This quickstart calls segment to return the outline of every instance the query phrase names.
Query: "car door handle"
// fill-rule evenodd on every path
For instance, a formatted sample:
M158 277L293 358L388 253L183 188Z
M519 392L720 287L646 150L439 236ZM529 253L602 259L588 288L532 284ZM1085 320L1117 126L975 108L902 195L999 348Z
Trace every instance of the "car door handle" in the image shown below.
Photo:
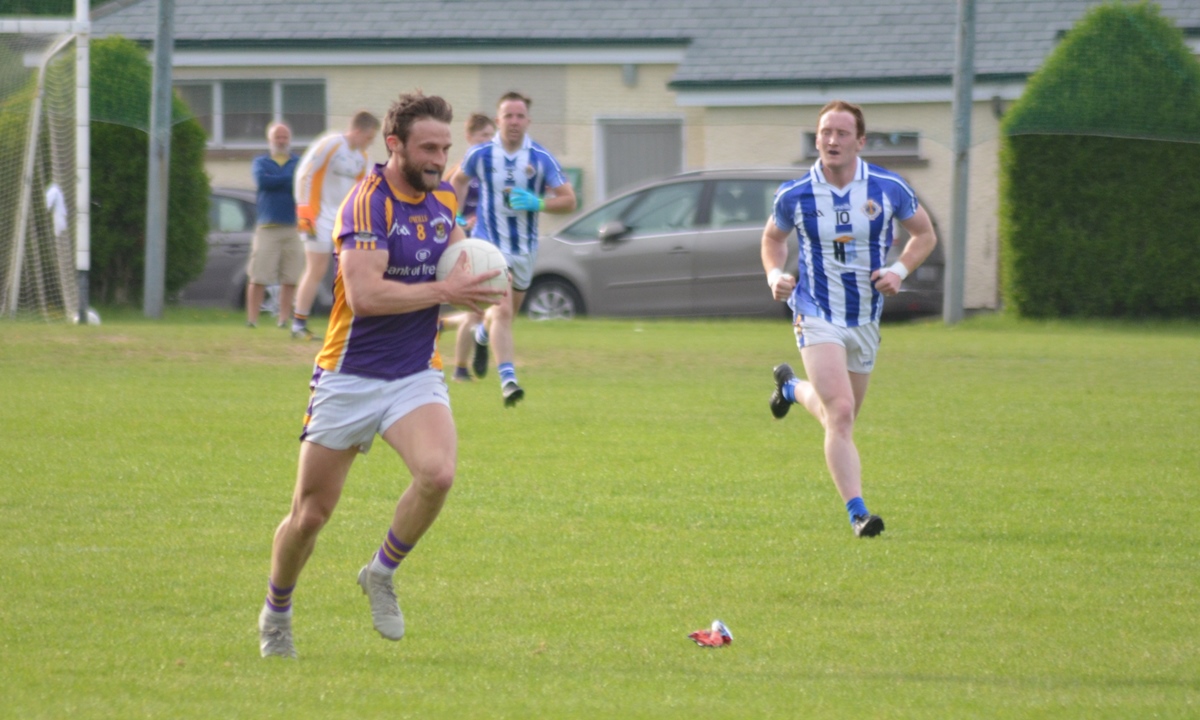
M690 252L687 248L681 246L677 246L668 251L668 254L686 254Z

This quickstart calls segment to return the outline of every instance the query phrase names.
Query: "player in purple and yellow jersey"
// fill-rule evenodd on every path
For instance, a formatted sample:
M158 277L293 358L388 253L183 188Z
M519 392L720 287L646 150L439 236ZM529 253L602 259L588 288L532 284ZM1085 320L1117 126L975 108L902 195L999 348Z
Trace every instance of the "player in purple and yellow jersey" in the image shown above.
M775 389L768 404L775 418L784 418L793 403L802 404L825 428L824 452L828 468L847 509L853 532L859 537L874 537L884 530L883 519L869 512L862 497L861 462L853 437L854 423L864 400L880 341L879 324L884 296L896 295L904 278L924 262L938 242L930 218L917 202L914 192L900 176L862 160L859 155L866 141L865 121L860 107L843 101L833 101L819 111L816 142L819 159L802 178L782 184L775 197L773 216L767 221L762 238L761 258L774 299L788 301L794 312L794 331L808 380L798 379L786 362L774 368ZM903 226L911 235L898 262L886 267L882 264L892 243L894 221ZM796 276L785 273L788 236L793 230L799 237L799 259Z
M438 308L445 302L474 308L500 300L504 295L481 286L500 271L473 275L465 257L443 281L436 281L436 265L447 246L465 237L455 222L457 203L452 187L442 179L450 143L451 106L443 99L418 92L401 96L390 109L382 128L389 156L347 195L334 226L336 274L329 330L317 358L300 450L298 475L290 511L275 532L267 597L259 619L261 655L295 657L292 633L292 596L297 580L337 502L356 455L368 451L377 433L399 454L413 478L399 500L382 545L358 574L358 582L369 599L374 627L385 639L400 640L405 626L393 588L393 573L438 516L455 477L457 439L444 377L436 350Z

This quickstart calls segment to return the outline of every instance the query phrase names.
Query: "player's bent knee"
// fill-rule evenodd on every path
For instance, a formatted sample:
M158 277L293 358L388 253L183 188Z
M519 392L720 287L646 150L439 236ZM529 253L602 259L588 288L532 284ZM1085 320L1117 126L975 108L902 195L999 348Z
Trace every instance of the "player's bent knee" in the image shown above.
M291 524L301 535L308 536L316 535L330 519L332 513L320 508L306 507L292 515Z
M514 314L512 304L507 298L505 300L494 305L490 310L493 315L493 320L509 323L512 321Z
M454 486L455 464L455 457L451 455L444 457L431 457L424 461L412 464L408 467L413 472L413 484L418 491L429 496L442 496L450 491L450 487Z
M853 427L855 415L853 402L838 399L824 406L824 410L825 414L824 423L827 428L834 430L847 430Z
M452 463L446 466L417 473L414 478L414 483L423 494L438 496L447 494L453 486L454 478L454 467Z

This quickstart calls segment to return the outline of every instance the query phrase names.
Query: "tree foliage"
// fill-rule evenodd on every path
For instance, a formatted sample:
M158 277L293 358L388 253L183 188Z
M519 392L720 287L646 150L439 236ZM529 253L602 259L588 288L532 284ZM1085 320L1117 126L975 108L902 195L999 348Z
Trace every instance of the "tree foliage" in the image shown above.
M153 70L142 47L116 35L91 43L91 102L94 118L129 117L130 124L94 120L91 124L91 188L92 192L90 289L93 297L105 303L137 303L143 295L149 138L143 128L149 126ZM192 118L183 102L175 96L170 150L165 292L168 298L176 296L181 288L203 271L207 248L209 182L204 170L205 132Z
M1200 74L1200 63L1189 51L1180 32L1150 4L1107 3L1088 12L1029 82L1025 93L1006 116L1002 128L1000 221L1005 301L1026 316L1196 316L1200 310L1200 230L1195 218L1200 217Z
M0 195L0 249L4 249L14 236L17 214L19 181L23 170L29 115L36 92L36 79L27 75L22 82L7 88L0 102L0 177L11 178L12 186L8 191ZM5 287L8 280L9 268L5 262L0 264L0 288ZM7 252L0 252L0 257L7 258Z

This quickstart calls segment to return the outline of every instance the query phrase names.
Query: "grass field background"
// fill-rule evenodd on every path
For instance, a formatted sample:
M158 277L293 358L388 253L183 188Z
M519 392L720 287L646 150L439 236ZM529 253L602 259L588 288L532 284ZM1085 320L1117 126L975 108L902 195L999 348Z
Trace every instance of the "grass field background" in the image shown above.
M983 316L949 329L936 322L885 326L882 354L856 434L865 465L866 502L888 522L881 538L855 540L823 463L820 427L798 407L780 423L766 410L773 364L798 360L786 322L583 320L518 326L519 371L528 399L506 412L495 379L450 386L460 437L459 473L446 510L399 571L398 588L410 632L399 644L379 639L354 576L380 542L407 474L382 441L359 462L295 594L298 662L259 659L255 621L263 598L272 531L288 507L314 348L271 328L246 329L234 313L170 309L164 322L110 310L99 328L0 322L0 538L0 718L735 718L1200 717L1200 532L1192 516L1200 497L1200 327L1195 324L1033 323ZM685 636L716 618L732 628L732 647L700 649Z

